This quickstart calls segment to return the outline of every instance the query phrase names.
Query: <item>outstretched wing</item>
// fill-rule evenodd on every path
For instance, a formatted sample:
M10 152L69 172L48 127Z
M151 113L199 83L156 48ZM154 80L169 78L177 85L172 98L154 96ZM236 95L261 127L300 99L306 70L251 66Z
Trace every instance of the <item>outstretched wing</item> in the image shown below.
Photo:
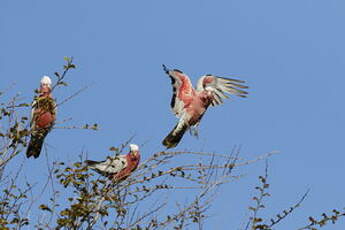
M99 173L105 176L107 176L117 174L123 170L127 167L127 163L126 156L122 155L112 158L110 157L108 157L108 159L104 161L99 162L95 161L85 161L89 168L93 169Z
M170 70L164 65L163 64L163 68L165 72L169 75L173 89L173 94L170 105L172 110L177 117L180 117L183 112L184 106L190 102L192 97L193 90L194 90L191 82L188 76L181 71L176 69L172 70Z
M209 74L209 75L202 76L198 81L197 87L197 91L202 91L204 90L212 92L212 96L213 96L211 103L212 106L218 105L223 103L223 99L225 99L229 97L224 93L227 93L231 95L235 95L241 97L246 97L248 93L241 89L246 89L249 87L241 84L245 83L245 81L234 79L220 77L214 76Z

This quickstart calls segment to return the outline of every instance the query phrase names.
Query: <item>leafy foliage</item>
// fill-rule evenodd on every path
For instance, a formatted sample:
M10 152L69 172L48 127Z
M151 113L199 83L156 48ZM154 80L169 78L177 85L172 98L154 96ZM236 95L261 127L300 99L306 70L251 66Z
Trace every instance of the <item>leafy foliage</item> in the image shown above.
M74 196L67 199L69 203L68 207L62 209L56 223L58 228L76 229L80 228L91 229L101 220L111 215L116 217L112 223L104 221L100 224L115 229L126 229L130 228L141 229L160 229L172 225L177 229L182 229L187 224L197 224L201 226L207 209L212 199L212 192L219 186L232 178L231 173L236 166L236 157L223 155L221 160L229 163L221 164L216 164L216 157L212 154L184 152L157 152L141 164L128 180L117 183L89 172L83 163L79 162L63 168L55 169L54 173L62 186L71 189ZM157 197L164 197L165 191L184 191L190 189L198 190L191 196L192 200L188 205L176 207L177 212L168 213L163 216L159 215L159 211L173 203L162 199L157 201ZM175 166L171 164L176 158L181 157L195 158L197 155L199 159L199 163ZM147 212L140 212L132 206L139 207L142 203L146 205L151 203L153 197L158 204L153 209ZM118 148L110 147L116 156L120 154L124 146ZM64 162L55 163L56 166L64 166ZM52 209L44 205L45 209ZM211 162L206 164L201 162Z

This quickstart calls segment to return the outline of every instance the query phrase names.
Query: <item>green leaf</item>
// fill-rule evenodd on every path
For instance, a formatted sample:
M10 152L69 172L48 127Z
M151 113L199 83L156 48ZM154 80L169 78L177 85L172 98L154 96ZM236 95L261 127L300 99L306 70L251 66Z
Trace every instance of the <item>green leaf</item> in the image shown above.
M59 86L60 85L68 86L68 83L67 83L63 81L59 82Z
M108 149L111 151L118 151L119 149L113 146Z
M43 204L42 203L39 207L41 210L46 211L52 212L52 210L47 206Z

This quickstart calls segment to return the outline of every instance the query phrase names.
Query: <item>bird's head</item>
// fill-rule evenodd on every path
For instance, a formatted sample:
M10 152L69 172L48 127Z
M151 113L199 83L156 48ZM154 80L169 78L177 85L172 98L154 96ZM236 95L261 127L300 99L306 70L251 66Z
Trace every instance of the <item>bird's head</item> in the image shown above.
M49 76L43 76L40 82L40 93L42 94L46 93L50 93L51 92L51 88L52 82Z
M129 147L130 147L130 151L131 155L135 156L139 155L139 146L135 144L130 144Z

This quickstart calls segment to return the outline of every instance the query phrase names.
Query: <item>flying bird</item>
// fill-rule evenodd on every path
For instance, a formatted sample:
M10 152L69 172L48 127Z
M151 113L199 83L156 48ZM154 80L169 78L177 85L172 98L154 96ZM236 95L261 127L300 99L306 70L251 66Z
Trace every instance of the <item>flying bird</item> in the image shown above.
M129 144L130 152L125 155L121 155L113 157L107 157L107 159L103 161L98 161L86 160L85 162L88 167L94 170L98 173L109 178L119 182L127 178L132 172L136 170L140 161L140 156L139 149L138 145L134 144Z
M44 140L47 135L52 128L56 119L56 105L55 101L52 97L51 90L52 92L52 86L51 88L52 82L49 76L43 76L40 82L40 87L38 90L38 96L35 97L32 105L31 120L30 124L31 132L31 136L29 144L26 153L27 158L31 157L38 158L40 154Z
M168 148L171 148L177 146L184 134L188 129L195 128L198 126L203 116L210 105L213 106L219 105L223 103L223 99L229 98L226 94L234 95L245 98L248 93L242 89L249 88L242 84L246 81L215 76L210 74L204 75L198 80L196 89L195 90L188 76L181 71L176 69L172 70L168 69L164 64L162 69L169 75L173 89L173 94L170 105L173 112L179 119L179 120L175 127L163 141L162 144Z

